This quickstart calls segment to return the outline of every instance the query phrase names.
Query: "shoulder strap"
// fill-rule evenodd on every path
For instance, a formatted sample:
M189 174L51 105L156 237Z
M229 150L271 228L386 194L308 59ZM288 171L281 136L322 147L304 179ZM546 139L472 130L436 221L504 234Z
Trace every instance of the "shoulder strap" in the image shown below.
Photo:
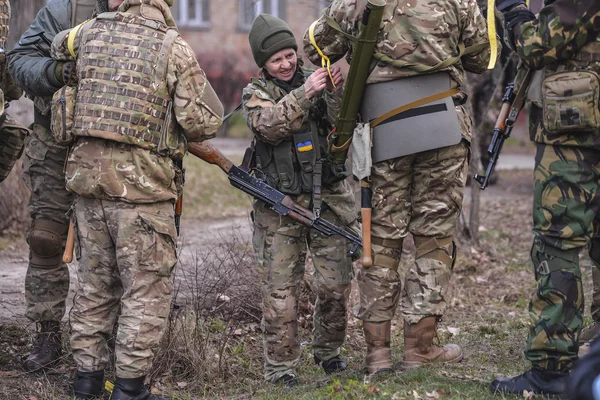
M159 87L164 80L165 76L167 72L167 66L172 46L174 42L177 38L179 36L179 32L175 29L168 29L161 48L160 53L160 58L156 69L155 82L156 87Z

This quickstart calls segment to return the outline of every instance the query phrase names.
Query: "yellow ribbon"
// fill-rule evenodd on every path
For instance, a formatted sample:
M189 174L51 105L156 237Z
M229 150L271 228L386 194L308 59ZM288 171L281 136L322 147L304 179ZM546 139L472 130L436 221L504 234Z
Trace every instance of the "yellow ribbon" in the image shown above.
M491 51L489 63L487 68L492 70L495 66L498 55L497 33L495 19L495 0L488 0L487 14L488 30L488 35L490 46Z
M315 20L311 25L309 29L309 38L312 45L314 46L321 58L322 63L322 67L327 68L328 74L332 83L334 88L336 88L333 77L331 71L331 63L330 59L326 56L318 46L315 39L314 32L316 24L320 20Z
M76 26L69 32L68 37L68 50L72 57L76 58L76 56L74 48L75 39L79 30L80 30L83 25L89 21L90 20L87 20L82 23Z

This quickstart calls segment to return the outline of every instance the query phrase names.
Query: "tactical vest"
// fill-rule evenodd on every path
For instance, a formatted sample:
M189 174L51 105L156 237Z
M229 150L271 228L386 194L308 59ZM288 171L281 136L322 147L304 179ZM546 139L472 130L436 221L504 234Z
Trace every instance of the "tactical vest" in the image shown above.
M320 192L321 184L326 186L344 179L348 176L345 166L334 166L327 162L328 147L327 136L332 127L328 121L325 101L322 98L310 114L308 120L302 128L276 146L256 140L256 168L262 172L267 183L284 193L292 195L297 195L301 193L313 193L313 203L316 208L320 207ZM283 89L276 87L275 92L269 94L277 101L287 94ZM263 88L267 88L263 80L256 82Z
M178 34L176 30L168 28L165 24L130 13L105 13L98 16L95 21L82 28L78 60L77 59L79 81L73 130L75 135L95 137L138 146L142 148L170 155L178 148L179 135L174 134L172 120L172 102L167 86L166 75L170 49Z
M5 81L6 57L5 49L8 37L10 19L11 11L10 4L8 0L0 0L0 89L1 93L0 104L0 114L4 113L4 101Z
M72 27L76 26L89 19L92 17L96 4L96 0L71 0L72 5L71 26Z

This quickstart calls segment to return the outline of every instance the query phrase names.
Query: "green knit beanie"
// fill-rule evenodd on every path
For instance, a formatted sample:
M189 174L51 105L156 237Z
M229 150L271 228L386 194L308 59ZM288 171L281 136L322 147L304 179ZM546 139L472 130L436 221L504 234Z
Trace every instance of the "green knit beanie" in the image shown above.
M260 14L254 20L249 33L249 42L253 56L257 65L262 68L267 60L274 54L284 49L291 48L297 51L298 47L295 37L286 22L274 16L267 14Z

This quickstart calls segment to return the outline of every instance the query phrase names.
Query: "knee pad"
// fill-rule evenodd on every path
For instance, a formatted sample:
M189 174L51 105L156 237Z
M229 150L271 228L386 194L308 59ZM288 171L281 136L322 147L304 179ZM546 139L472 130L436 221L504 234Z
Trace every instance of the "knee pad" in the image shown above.
M552 272L559 271L563 269L571 269L574 267L579 268L579 256L580 248L564 250L551 246L543 242L539 238L535 238L531 250L530 254L533 265L536 281L542 276L551 274Z
M391 269L393 270L397 270L400 263L403 243L404 238L396 239L385 239L377 237L371 237L372 245L382 247L384 248L378 252L374 250L373 265Z
M59 223L50 220L40 219L34 221L31 229L28 233L28 241L30 248L30 263L32 267L41 268L51 268L60 265L62 260L63 237L68 232L68 225Z
M416 249L415 260L422 258L426 258L438 260L447 266L452 270L456 260L456 245L452 236L442 238L438 238L426 236L420 236L414 235L414 240Z

